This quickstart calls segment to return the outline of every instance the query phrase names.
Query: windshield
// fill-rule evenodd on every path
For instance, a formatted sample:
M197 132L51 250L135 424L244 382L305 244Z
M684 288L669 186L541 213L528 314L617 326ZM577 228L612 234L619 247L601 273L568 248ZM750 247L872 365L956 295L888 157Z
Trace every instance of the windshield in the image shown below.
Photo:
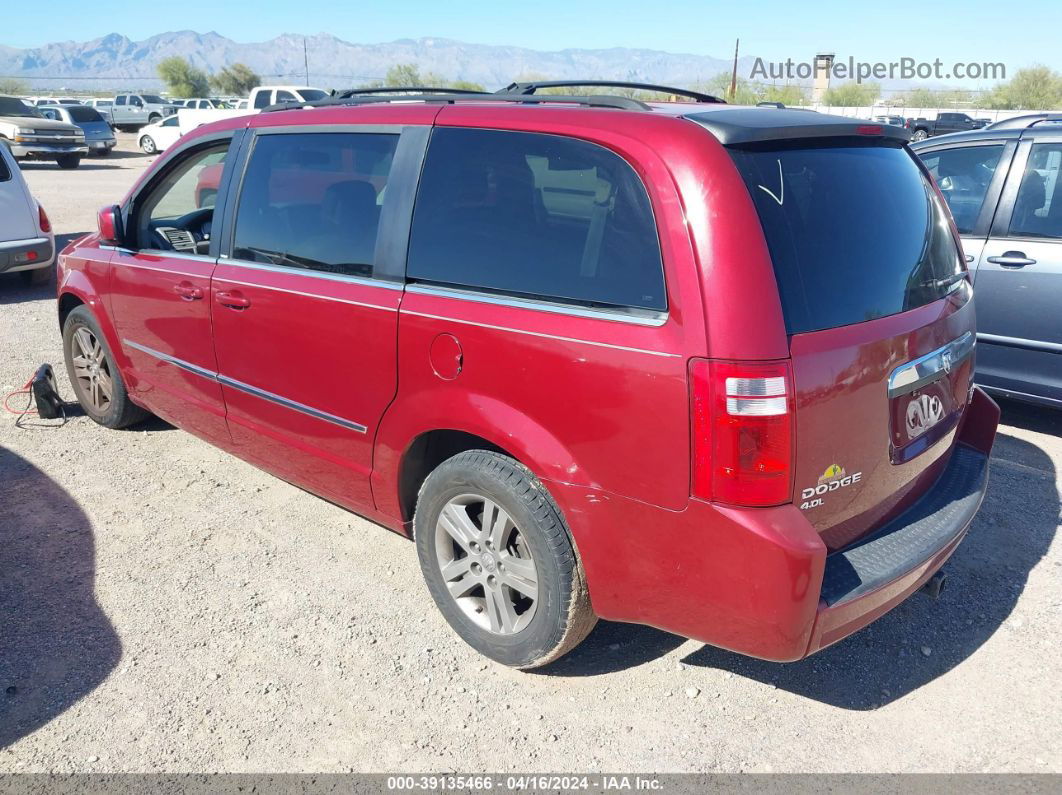
M326 98L328 94L322 90L309 88L303 88L298 90L298 92L304 101L311 102Z
M148 95L144 94L146 95L141 95L142 100L146 103L151 104L168 104L165 100L160 97L156 95Z
M20 99L13 97L0 96L0 116L14 117L43 118L43 116L34 108L23 103Z
M900 145L854 143L837 139L830 141L731 149L731 154L745 180L760 217L776 275L788 331L793 334L848 325L902 312L933 302L958 288L966 272L946 211L912 155Z

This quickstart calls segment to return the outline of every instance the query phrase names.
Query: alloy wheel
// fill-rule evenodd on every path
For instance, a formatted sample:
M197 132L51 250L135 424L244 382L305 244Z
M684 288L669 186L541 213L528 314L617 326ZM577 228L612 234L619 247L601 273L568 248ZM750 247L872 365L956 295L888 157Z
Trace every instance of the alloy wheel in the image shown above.
M89 328L81 325L73 334L71 344L71 359L76 387L84 401L89 405L96 414L103 415L110 409L114 386L110 365L102 346L99 341Z
M534 617L539 597L538 570L528 545L509 514L491 499L475 494L464 494L451 499L441 511L436 526L436 552L438 565L450 596L470 620L481 628L497 635L513 635L526 628Z

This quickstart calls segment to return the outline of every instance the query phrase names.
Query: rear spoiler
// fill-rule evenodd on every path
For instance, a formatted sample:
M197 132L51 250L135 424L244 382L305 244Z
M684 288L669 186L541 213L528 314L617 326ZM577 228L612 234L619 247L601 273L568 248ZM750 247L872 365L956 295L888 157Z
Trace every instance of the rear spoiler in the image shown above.
M724 145L739 145L763 142L813 138L840 137L864 137L910 141L910 131L898 126L824 114L809 110L764 108L728 108L722 106L717 110L707 110L682 116L707 128Z

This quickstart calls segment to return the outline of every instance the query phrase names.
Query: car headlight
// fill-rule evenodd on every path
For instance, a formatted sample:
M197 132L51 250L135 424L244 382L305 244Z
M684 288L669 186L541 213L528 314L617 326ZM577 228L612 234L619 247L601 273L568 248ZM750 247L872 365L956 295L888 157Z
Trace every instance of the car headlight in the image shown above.
M17 134L24 135L31 135L35 134L35 130L33 128L21 127L17 127Z

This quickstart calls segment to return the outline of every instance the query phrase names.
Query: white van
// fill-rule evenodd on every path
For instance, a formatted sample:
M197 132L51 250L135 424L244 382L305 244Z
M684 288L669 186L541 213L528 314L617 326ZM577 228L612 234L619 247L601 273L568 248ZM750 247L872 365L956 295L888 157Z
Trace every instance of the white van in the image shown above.
M7 146L0 145L0 274L23 272L25 280L31 284L46 284L54 272L55 254L54 236L47 214L32 195L17 164Z

